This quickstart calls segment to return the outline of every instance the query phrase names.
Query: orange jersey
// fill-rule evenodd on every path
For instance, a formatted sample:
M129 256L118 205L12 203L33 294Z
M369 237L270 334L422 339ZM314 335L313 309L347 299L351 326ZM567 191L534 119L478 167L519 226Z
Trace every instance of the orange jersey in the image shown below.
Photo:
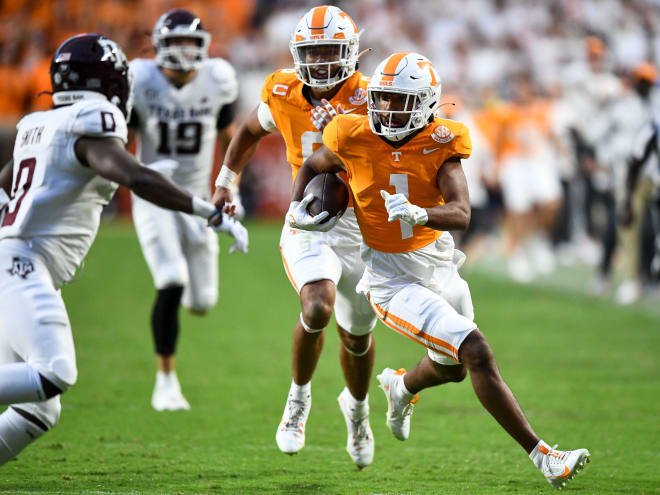
M287 160L292 168L293 181L305 159L312 155L323 144L322 137L322 132L315 128L310 119L310 113L313 107L302 94L304 85L297 77L293 69L285 69L274 72L267 78L263 87L261 98L269 107L274 121L285 142L287 153ZM367 102L366 87L369 80L360 73L356 72L344 82L340 90L329 102L336 108L339 103L346 112L363 115L367 114Z
M409 252L423 247L435 241L443 232L421 225L410 226L400 221L388 222L388 214L379 190L405 194L413 204L425 208L445 204L437 183L437 175L440 168L447 160L455 157L461 159L470 157L472 147L468 129L461 123L446 119L435 118L433 122L400 147L396 148L372 132L367 116L338 115L326 127L323 134L323 143L340 158L346 168L350 187L354 197L356 215L364 241L371 248L385 252Z

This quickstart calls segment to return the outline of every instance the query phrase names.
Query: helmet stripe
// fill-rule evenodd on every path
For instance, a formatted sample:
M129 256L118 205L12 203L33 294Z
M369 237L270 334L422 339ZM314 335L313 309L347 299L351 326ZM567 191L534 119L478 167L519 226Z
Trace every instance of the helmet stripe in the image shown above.
M393 81L394 76L396 73L397 68L402 59L411 52L402 52L391 55L384 67L381 73L382 75L381 80L386 81Z
M325 18L328 6L322 6L314 8L312 15L311 26L310 25L311 33L309 33L315 37L324 35L325 22Z

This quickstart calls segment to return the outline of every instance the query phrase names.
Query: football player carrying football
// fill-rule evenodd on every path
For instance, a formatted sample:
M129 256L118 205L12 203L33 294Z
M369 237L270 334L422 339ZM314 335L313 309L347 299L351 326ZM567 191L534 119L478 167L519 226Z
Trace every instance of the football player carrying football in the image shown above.
M325 329L334 311L341 343L340 362L346 384L338 399L348 430L347 451L360 469L373 461L374 441L369 422L368 390L374 359L374 343L371 333L377 320L365 298L354 291L364 269L359 254L361 238L351 204L342 217L316 224L316 232L302 231L288 226L288 215L281 235L280 246L285 271L300 297L301 311L294 328L292 370L293 377L281 421L276 433L276 442L283 453L294 454L304 447L305 426L311 407L311 380L322 350ZM366 114L366 79L357 70L359 33L352 19L336 6L320 6L312 9L300 19L290 41L295 70L278 70L267 78L262 91L261 102L233 136L217 181L213 201L218 206L231 204L233 197L229 187L252 154L258 141L271 132L279 131L285 141L287 159L291 166L294 180L301 165L322 143L322 128L339 112ZM334 225L334 229L327 233L323 232Z
M0 404L11 406L0 415L0 466L13 458L29 444L55 426L61 414L60 395L71 387L77 380L76 359L70 323L59 289L73 278L96 236L103 206L109 202L120 183L144 199L165 208L198 215L205 221L221 213L211 204L186 192L161 174L141 165L125 148L127 137L126 117L131 113L131 74L124 52L111 40L97 34L83 34L69 39L59 47L52 60L50 68L54 109L25 116L18 124L13 160L0 171L0 376ZM225 217L223 224L232 223Z
M409 372L387 368L377 377L388 401L387 425L398 440L406 440L410 432L410 418L420 390L445 383L462 381L469 371L474 390L482 405L521 446L554 487L560 488L590 459L588 450L560 451L540 440L531 427L511 391L500 375L493 353L483 333L476 326L469 287L457 272L466 257L454 247L454 242L447 230L467 228L470 218L469 196L461 159L470 157L471 145L468 129L461 123L435 117L441 85L437 74L429 59L416 53L407 52L391 55L379 65L368 86L368 115L338 115L325 127L323 135L324 146L306 160L295 181L291 205L296 220L292 226L301 229L316 228L315 220L300 204L306 184L320 172L346 172L355 200L355 211L365 245L361 253L367 269L357 288L366 295L379 318L388 327L428 348L428 354Z
M201 197L208 197L217 136L223 147L230 141L228 130L233 118L238 86L233 67L224 59L207 57L210 35L196 15L183 9L174 9L162 15L154 27L152 38L156 53L155 59L136 59L130 62L134 77L134 109L129 122L129 140L137 135L139 159L150 167L167 175L177 184ZM193 314L203 315L216 304L218 297L218 247L216 234L200 219L160 208L133 195L133 219L140 244L153 278L157 293L151 316L151 323L156 355L157 374L151 402L155 410L187 410L191 407L182 393L175 369L175 354L179 331L179 306L183 306ZM230 250L247 249L246 232L239 222L232 222L232 232L238 243Z

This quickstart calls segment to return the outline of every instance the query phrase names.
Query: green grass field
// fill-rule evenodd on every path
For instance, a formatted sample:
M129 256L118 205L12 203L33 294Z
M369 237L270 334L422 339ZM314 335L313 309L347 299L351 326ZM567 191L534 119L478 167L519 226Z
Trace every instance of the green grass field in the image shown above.
M222 238L220 304L204 319L183 314L178 359L179 378L193 411L157 413L149 405L155 371L148 319L155 292L131 225L104 224L80 278L64 290L78 351L79 381L64 397L61 424L0 470L0 493L131 493L384 494L525 493L551 492L551 488L522 451L481 408L468 381L424 391L413 415L411 439L403 444L394 438L383 423L387 404L373 377L370 399L376 453L373 465L358 472L345 450L345 427L336 399L343 386L338 360L338 338L330 326L323 355L313 381L313 406L307 429L307 445L299 455L290 457L280 453L273 439L290 381L291 332L299 311L297 298L282 270L278 247L279 224L252 223L250 255L227 254L229 239ZM583 494L626 493L660 493L660 316L640 307L622 309L578 294L537 287L522 287L481 271L464 275L471 285L478 323L491 342L503 374L541 437L561 448L589 447L593 460L566 489ZM385 367L411 367L424 353L424 349L379 324L375 332L377 344L376 372Z

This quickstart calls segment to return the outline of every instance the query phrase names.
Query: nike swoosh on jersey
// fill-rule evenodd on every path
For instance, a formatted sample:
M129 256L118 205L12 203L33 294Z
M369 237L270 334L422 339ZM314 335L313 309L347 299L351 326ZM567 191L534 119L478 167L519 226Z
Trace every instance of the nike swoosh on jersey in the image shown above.
M347 110L346 111L345 109L343 113L346 114L350 113L358 109L359 108L352 108Z
M435 147L437 148L428 149L424 148L423 150L423 154L425 155L431 153L440 149L442 149L439 147Z

